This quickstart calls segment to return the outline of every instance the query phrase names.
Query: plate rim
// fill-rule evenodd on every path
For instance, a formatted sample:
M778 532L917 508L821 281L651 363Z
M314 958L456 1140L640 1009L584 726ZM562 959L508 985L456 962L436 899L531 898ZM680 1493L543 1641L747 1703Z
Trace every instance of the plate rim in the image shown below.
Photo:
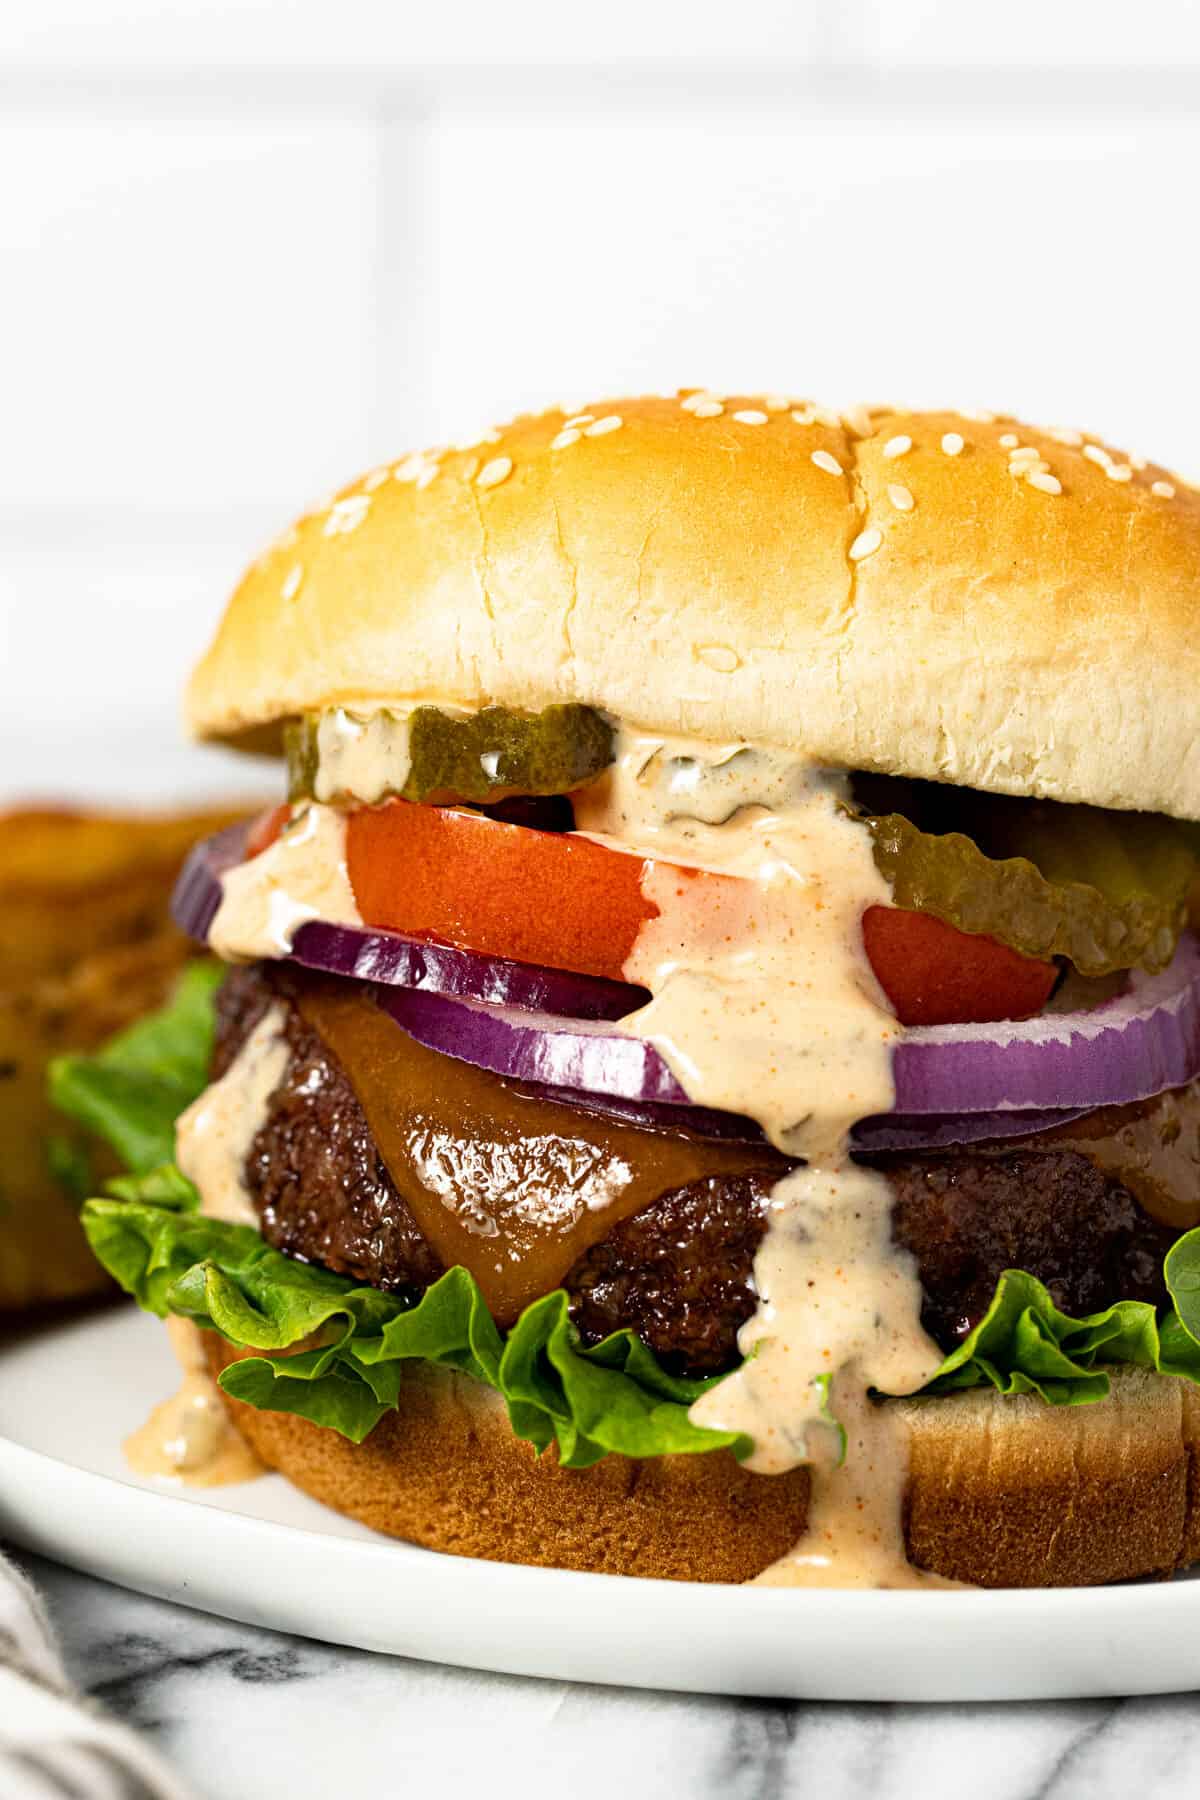
M548 1678L699 1692L772 1692L804 1697L950 1701L1191 1690L1200 1684L1200 1662L1163 1654L1157 1680L1122 1672L1108 1678L1099 1645L1141 1637L1199 1639L1200 1581L1192 1579L1090 1587L983 1590L814 1590L673 1581L457 1557L379 1535L345 1535L302 1521L257 1516L183 1491L117 1475L22 1440L0 1399L0 1530L11 1542L122 1586L260 1626L387 1653ZM269 1574L239 1609L235 1582L197 1560L208 1547L255 1565L291 1563L300 1577L321 1573L336 1591L340 1579L420 1600L441 1596L449 1611L530 1615L560 1639L497 1651L494 1631L446 1650L371 1636L366 1612L343 1625L320 1599L308 1611L281 1597L274 1615ZM913 1692L919 1677L901 1678L889 1696L878 1676L824 1678L801 1646L827 1634L843 1646L905 1636L934 1645L948 1669L955 1643L963 1648L981 1633L1013 1644L1025 1633L1051 1631L1059 1646L1071 1645L1073 1668L1044 1681L1032 1655L1030 1676L1012 1671L985 1694L981 1650L943 1692ZM665 1649L646 1652L653 1679L615 1658L611 1667L589 1660L588 1627L612 1641L623 1628L638 1636L650 1618L658 1647L685 1633L762 1651L770 1685L739 1686L737 1672L691 1680L673 1673ZM0 1364L13 1352L37 1355L40 1343L61 1341L63 1327L0 1343ZM165 1579L163 1543L183 1532L179 1581ZM75 1517L95 1519L99 1530L92 1555ZM137 1561L143 1526L157 1543L144 1568ZM98 1323L94 1317L69 1321L75 1335ZM709 1668L718 1669L720 1647L706 1648ZM140 1315L111 1315L118 1329Z

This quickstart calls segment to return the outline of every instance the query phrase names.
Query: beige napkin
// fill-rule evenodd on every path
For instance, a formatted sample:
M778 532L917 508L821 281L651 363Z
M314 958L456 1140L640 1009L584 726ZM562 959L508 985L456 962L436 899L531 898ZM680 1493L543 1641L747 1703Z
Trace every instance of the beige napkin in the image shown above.
M135 1735L71 1689L43 1608L28 1580L0 1556L0 1795L5 1800L190 1800L190 1794L154 1752Z

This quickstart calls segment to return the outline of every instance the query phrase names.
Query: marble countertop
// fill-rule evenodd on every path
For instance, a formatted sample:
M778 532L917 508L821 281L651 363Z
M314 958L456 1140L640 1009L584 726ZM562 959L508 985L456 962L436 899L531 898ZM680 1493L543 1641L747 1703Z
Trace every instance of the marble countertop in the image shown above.
M748 1800L1095 1800L1132 1794L1163 1800L1195 1793L1200 1752L1200 1696L941 1707L762 1702L631 1691L484 1674L333 1647L237 1624L126 1592L32 1557L18 1558L45 1596L74 1680L152 1740L203 1800L304 1800L329 1794L522 1796L524 1800L661 1800L665 1796Z

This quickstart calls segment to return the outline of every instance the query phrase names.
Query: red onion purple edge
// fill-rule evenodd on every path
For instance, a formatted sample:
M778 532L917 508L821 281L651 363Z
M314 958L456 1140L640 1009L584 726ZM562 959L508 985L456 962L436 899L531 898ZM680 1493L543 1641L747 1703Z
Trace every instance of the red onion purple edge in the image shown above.
M639 1008L650 997L643 989L628 984L477 954L444 944L368 927L348 927L314 919L298 928L290 960L313 970L387 986L399 986L581 1020L616 1020ZM221 900L220 876L244 860L247 826L242 823L221 832L192 849L172 896L172 914L182 930L205 942Z

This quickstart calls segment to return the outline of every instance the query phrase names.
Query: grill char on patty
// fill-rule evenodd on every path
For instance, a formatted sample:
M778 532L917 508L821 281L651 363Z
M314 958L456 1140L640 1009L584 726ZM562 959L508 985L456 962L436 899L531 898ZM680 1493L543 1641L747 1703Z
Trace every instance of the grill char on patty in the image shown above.
M1064 1312L1085 1313L1124 1298L1163 1302L1162 1259L1178 1233L1151 1220L1128 1190L1077 1150L1032 1149L1014 1143L1013 1149L870 1158L894 1190L894 1235L916 1258L924 1293L923 1324L947 1351L980 1320L1004 1268L1023 1268L1042 1280ZM266 1240L284 1253L414 1299L444 1271L375 1147L366 1119L344 1070L288 997L305 977L256 965L232 971L218 995L213 1077L223 1074L271 1001L282 1004L291 1059L246 1160L246 1182ZM580 1257L564 1279L574 1320L587 1342L628 1326L651 1347L669 1371L692 1375L717 1374L737 1360L737 1331L755 1310L752 1263L764 1231L771 1176L716 1176L664 1194Z

